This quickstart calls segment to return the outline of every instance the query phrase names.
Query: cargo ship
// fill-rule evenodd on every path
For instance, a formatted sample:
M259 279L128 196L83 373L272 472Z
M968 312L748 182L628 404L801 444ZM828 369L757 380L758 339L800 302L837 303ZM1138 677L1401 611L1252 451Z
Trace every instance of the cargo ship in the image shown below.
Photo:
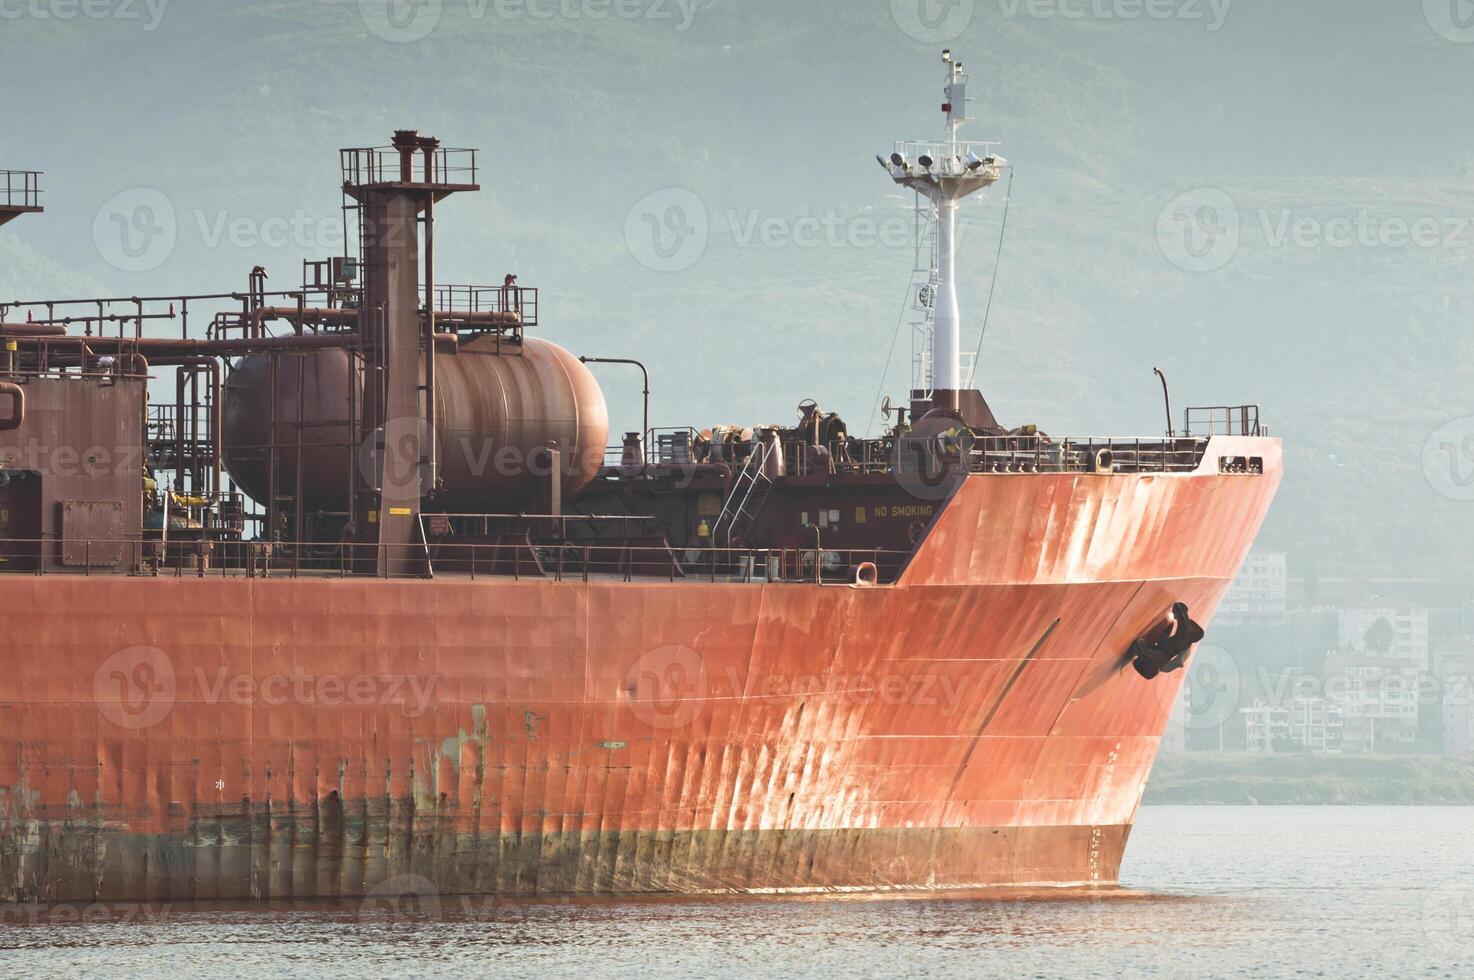
M782 423L653 429L647 417L612 446L605 398L592 372L644 369L633 357L578 356L540 337L538 291L509 274L485 287L436 280L436 216L453 196L478 190L478 156L406 129L385 146L340 151L346 254L304 262L301 287L273 291L257 266L242 292L0 303L0 572L5 658L0 690L0 902L333 900L411 891L503 897L955 892L1013 887L1112 888L1154 756L1203 631L1252 544L1281 479L1281 451L1252 406L1195 409L1154 437L1070 438L1000 423L963 368L955 269L958 207L1009 170L994 144L962 142L968 76L947 52L943 139L900 143L877 160L926 217L923 368L877 434L860 435L808 398ZM6 171L0 221L43 212L39 174Z

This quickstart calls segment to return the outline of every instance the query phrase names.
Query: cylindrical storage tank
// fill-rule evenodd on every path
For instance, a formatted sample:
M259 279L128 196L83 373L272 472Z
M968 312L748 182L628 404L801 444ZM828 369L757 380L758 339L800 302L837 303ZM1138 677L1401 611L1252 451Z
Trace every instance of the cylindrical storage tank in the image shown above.
M469 513L520 512L545 495L551 478L549 443L555 443L560 456L563 500L567 501L595 477L603 462L608 435L607 405L595 378L578 359L554 343L528 338L520 348L497 347L494 337L464 343L457 354L436 356L436 450L440 488L433 498L436 509ZM278 357L276 384L279 495L291 497L295 486L298 435L301 431L304 506L310 511L348 512L351 467L356 467L360 486L373 477L375 440L349 430L349 357L345 351L331 349ZM269 356L251 356L238 363L226 386L223 424L226 467L241 489L257 501L265 501L269 481L267 447L270 443L272 374ZM353 371L354 413L362 413L362 372ZM298 398L299 356L307 399Z
M222 414L222 462L240 490L262 505L268 500L269 454L272 444L272 391L275 384L278 497L295 496L299 435L303 476L302 488L305 507L310 511L349 512L350 481L362 470L360 447L362 435L350 431L350 357L342 349L326 349L287 355L255 355L243 358L229 372L224 387ZM362 372L354 372L353 383L361 413ZM299 398L299 382L307 397Z

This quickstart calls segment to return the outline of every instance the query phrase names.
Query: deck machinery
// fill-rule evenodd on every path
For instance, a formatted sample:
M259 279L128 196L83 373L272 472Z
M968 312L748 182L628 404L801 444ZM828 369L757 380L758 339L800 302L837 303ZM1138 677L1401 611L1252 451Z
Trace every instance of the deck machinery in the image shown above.
M479 189L476 151L451 149L411 131L400 131L389 146L341 151L345 222L358 230L356 253L305 264L300 288L270 292L265 268L255 267L241 293L20 302L0 305L11 452L3 458L6 570L260 572L429 576L453 572L520 575L729 576L849 580L861 572L892 582L947 496L966 473L1189 472L1199 465L1206 439L1188 435L1144 440L1053 440L1031 428L1003 430L977 391L919 392L878 439L853 436L843 420L806 399L787 423L634 431L610 449L604 395L582 360L525 331L537 325L538 292L507 276L496 286L439 285L435 276L435 210L450 195ZM957 146L958 177L917 174L933 159L906 160L901 146L888 164L898 180L936 197L945 224L958 195L995 180L1000 161ZM942 294L954 311L938 322L957 328L948 248ZM1257 431L1257 415L1247 408L1232 420ZM955 341L937 344L939 360L955 361ZM37 200L35 177L27 176L22 202Z

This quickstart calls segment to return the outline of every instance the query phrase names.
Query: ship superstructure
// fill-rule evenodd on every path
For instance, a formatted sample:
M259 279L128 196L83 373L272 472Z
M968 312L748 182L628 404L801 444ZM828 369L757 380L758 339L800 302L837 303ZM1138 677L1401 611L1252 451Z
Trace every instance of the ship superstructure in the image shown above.
M359 233L348 254L305 263L300 287L274 291L258 266L241 293L0 303L0 597L11 635L0 699L0 893L7 899L323 897L365 895L413 874L442 891L515 895L1109 885L1192 645L1245 557L1280 480L1280 452L1251 407L1188 410L1183 431L1141 438L1062 438L1002 425L963 376L956 282L955 209L1007 167L993 145L960 143L967 79L948 54L944 140L899 144L881 165L933 207L938 227L931 380L880 438L861 438L810 398L787 423L632 430L610 449L608 409L584 359L538 337L538 292L507 273L482 286L442 284L435 276L436 209L480 186L478 155L405 130L387 146L341 151L345 221ZM38 210L39 185L28 175L17 212Z

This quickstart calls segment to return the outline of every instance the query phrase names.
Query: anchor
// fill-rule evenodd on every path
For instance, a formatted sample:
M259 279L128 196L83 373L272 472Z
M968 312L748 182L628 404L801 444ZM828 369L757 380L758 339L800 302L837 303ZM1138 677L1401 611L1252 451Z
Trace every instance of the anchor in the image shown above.
M1177 602L1172 607L1166 624L1156 626L1133 643L1130 652L1133 666L1140 675L1150 681L1160 674L1174 672L1184 667L1193 646L1204 638L1205 632L1201 626L1191 619L1186 603Z

